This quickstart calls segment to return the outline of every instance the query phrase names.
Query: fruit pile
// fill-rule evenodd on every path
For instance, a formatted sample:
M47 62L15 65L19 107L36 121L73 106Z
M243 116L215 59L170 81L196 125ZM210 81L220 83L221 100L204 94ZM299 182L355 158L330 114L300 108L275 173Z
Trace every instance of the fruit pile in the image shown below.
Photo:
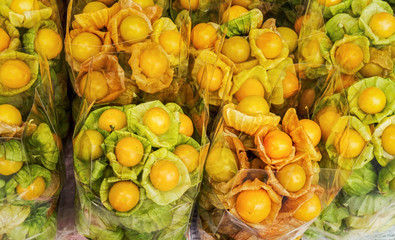
M63 163L61 159L62 143L61 137L64 137L68 130L67 104L65 70L61 55L63 47L61 31L60 17L57 12L57 4L53 1L36 1L15 0L0 2L0 156L0 239L54 239L56 235L57 223L57 204L63 181Z
M174 103L168 103L164 106L159 100L135 105L126 105L122 107L111 106L100 108L90 113L83 126L74 141L74 167L77 181L79 199L81 204L77 223L80 233L95 239L103 239L103 233L107 238L116 239L133 239L140 237L147 239L155 238L162 239L179 239L183 237L187 228L190 214L202 175L201 169L205 156L199 143L192 138L194 128L191 119L183 113L181 107Z

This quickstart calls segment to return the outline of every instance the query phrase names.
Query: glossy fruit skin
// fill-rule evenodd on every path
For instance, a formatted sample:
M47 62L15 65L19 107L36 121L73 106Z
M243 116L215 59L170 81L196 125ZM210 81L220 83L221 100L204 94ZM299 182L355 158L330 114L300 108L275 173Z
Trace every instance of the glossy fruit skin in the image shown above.
M96 1L92 1L92 2L87 3L83 9L82 13L90 13L99 11L103 9L106 9L107 7L104 3Z
M256 45L262 52L266 59L273 59L280 55L281 52L283 48L283 45L281 37L277 34L272 32L265 32L256 39Z
M383 147L386 152L392 155L395 155L395 125L393 124L389 126L383 131L381 138Z
M194 127L192 121L189 117L182 113L179 114L180 124L179 133L191 137L193 133L194 129Z
M153 133L159 136L165 133L169 130L170 124L170 118L168 113L163 109L158 107L154 107L147 111L144 115L143 120L143 124L149 128Z
M207 23L199 23L192 29L191 36L191 40L194 47L199 50L215 47L214 46L217 39L217 32L215 28L211 25Z
M219 67L209 64L206 65L201 67L198 72L197 75L197 79L199 83L201 88L206 89L211 92L217 91L221 87L223 78L223 73L222 71Z
M327 7L330 7L338 4L342 2L342 0L318 0L318 3Z
M0 28L0 52L1 52L5 50L9 47L10 41L10 37L6 31L4 29Z
M332 106L327 106L319 111L315 116L315 120L318 124L320 126L323 140L326 141L329 136L331 132L331 130L341 116L341 115L336 107Z
M169 191L175 188L177 185L179 181L179 172L177 167L173 162L166 160L162 160L157 162L152 166L150 174L150 180L152 184L157 190L162 191Z
M312 88L307 88L309 89L304 89L300 98L299 97L298 109L298 113L302 115L308 115L307 111L308 112L310 112L315 100L316 96L315 90Z
M170 30L172 31L168 31L162 32L160 36L159 37L159 42L162 47L166 52L166 53L171 54L176 56L179 55L180 52L181 36L179 32L175 30Z
M38 1L36 0L13 0L10 6L11 10L19 14L24 14L25 10L26 11L38 10L39 8Z
M391 36L395 33L395 17L391 14L386 12L382 12L374 15L371 19L369 23L370 28L372 29L373 33L381 38L387 38Z
M321 210L321 204L320 200L316 194L314 194L312 198L307 201L295 212L294 217L295 218L301 221L303 221L307 222L312 220L318 216L320 214Z
M243 191L237 196L236 203L236 209L241 218L247 222L252 223L258 223L263 221L269 214L271 210L271 200L267 192L263 188L258 190L247 190Z
M225 39L221 52L235 63L239 63L247 61L250 55L250 47L249 42L244 38L239 36L235 36L228 39Z
M358 99L358 104L361 110L368 114L373 114L381 112L385 107L386 105L386 96L384 92L378 88L376 87L370 87L363 90Z
M183 144L176 147L174 154L178 156L183 162L187 168L190 173L194 171L198 166L199 162L199 152L192 146L187 144Z
M267 115L269 112L269 106L267 102L263 97L259 96L248 96L243 99L243 100L239 102L236 109L241 112L250 116L255 116L259 114Z
M23 162L11 161L7 160L3 157L1 158L0 159L0 175L7 176L11 175L19 171L21 168L23 164Z
M134 2L141 6L144 10L145 9L148 7L154 6L154 4L155 4L153 0L134 0Z
M309 119L303 119L299 121L299 123L303 128L304 130L311 140L314 146L318 145L321 139L321 129L319 125L315 122Z
M245 81L244 82L240 87L238 91L234 94L235 97L238 102L242 101L244 99L249 96L257 96L264 97L265 93L265 90L263 86L260 81L254 78L250 78Z
M292 192L296 192L303 188L306 182L306 174L303 168L303 167L296 163L292 163L292 164L287 165L277 172L276 176L279 181L281 184L287 191Z
M104 111L101 115L99 119L99 128L108 131L106 132L110 132L113 130L119 130L127 126L127 121L126 114L120 110L113 108Z
M81 160L85 161L89 161L94 160L100 158L103 154L101 147L102 142L103 144L104 138L98 131L94 130L85 130L79 140L79 150L78 155L77 157Z
M286 99L296 95L299 89L299 80L296 76L296 75L288 71L286 74L285 78L282 80L283 90L283 94Z
M236 165L237 157L233 151L226 147L214 146L210 151L207 157L205 165L205 169L209 177L218 182L224 182L229 181L233 177L234 177L238 169L237 168L237 163Z
M62 50L63 46L63 42L59 34L52 30L51 29L43 28L38 31L35 41L35 47L36 51L42 54L48 59L52 59L58 56Z
M365 141L362 137L356 130L352 129L347 129L340 135L339 133L339 135L335 141L335 146L337 151L340 155L341 156L348 159L354 158L360 155L365 146L366 142Z
M122 181L114 184L111 188L109 192L109 201L111 206L116 210L120 212L125 212L129 211L135 207L139 201L140 197L140 193L139 189L133 182L129 181Z
M382 74L383 70L384 69L380 66L374 63L370 62L371 63L366 63L360 71L361 74L366 78L376 76L380 76Z
M148 77L153 78L157 78L163 75L169 68L169 61L166 55L159 49L156 48L152 49L147 49L142 52L139 59L140 59L140 69L141 67L143 73Z
M92 72L85 74L82 78L79 84L79 88L80 92L89 102L101 100L103 98L107 95L109 90L105 76L101 72L97 71L92 71Z
M289 28L285 27L278 27L277 30L280 34L281 36L288 46L289 50L289 53L291 53L297 48L298 44L298 37L297 33L293 30Z
M71 52L72 56L75 60L79 62L83 62L93 56L97 55L101 51L102 43L101 39L96 35L92 33L85 32L78 35L72 40L71 45Z
M121 23L119 27L119 31L121 36L123 40L131 44L140 42L146 39L147 38L150 31L148 24L145 19L142 18L137 16L129 16L125 18L124 18Z
M9 104L1 104L0 107L0 122L3 122L9 125L14 125L18 126L22 125L22 118L21 114L17 108Z
M336 60L339 64L339 65L348 70L351 70L357 67L362 63L363 59L363 52L361 48L357 45L356 44L351 42L347 42L338 47L338 48L335 53L335 56Z
M232 5L237 5L241 6L245 8L249 8L247 7L253 2L250 0L233 0L232 3Z
M31 78L31 72L29 66L24 62L20 60L7 60L1 65L0 70L0 82L5 86L9 88L14 89L20 88L26 86L29 82Z
M16 188L16 190L19 196L24 200L29 201L34 200L38 198L44 193L46 186L44 179L40 176L41 177L37 177L27 188L23 188L18 184Z
M135 166L140 163L143 157L144 153L144 148L141 142L137 139L133 137L125 137L118 141L118 142L115 148L115 153L117 160L122 166L131 167Z
M190 10L194 11L198 9L199 5L199 0L180 0L180 3L181 7L187 10Z
M277 159L285 158L290 155L292 151L292 147L293 143L292 140L289 136L289 135L284 132L279 130L274 130L276 131L269 132L265 137L263 143L266 153L270 158Z
M112 5L116 0L98 0L98 1L103 3L108 6Z
M247 9L241 6L237 5L233 5L226 11L225 12L222 19L223 23L230 21L239 17L243 14L247 13L248 11Z

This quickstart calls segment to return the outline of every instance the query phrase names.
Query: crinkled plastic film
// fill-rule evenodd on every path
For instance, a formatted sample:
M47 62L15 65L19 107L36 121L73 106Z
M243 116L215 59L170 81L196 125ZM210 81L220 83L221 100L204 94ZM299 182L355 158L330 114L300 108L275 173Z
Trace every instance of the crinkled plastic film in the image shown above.
M77 229L81 235L93 239L183 239L188 235L190 218L203 176L203 166L209 144L206 134L207 128L207 106L202 96L188 78L189 44L191 21L189 10L177 6L175 1L155 1L148 6L141 7L138 3L131 0L123 0L109 3L108 8L89 13L81 13L88 2L82 1L71 1L68 10L68 24L66 36L66 58L75 92L78 96L73 103L73 117L77 120L73 138L74 152L74 170L76 181L76 200L75 204ZM167 191L160 191L151 183L150 176L151 167L164 159L170 161L178 170L180 179L174 189ZM122 184L126 182L137 185L139 195L137 205L125 212L113 204L110 194L111 189L118 183ZM136 166L125 166L116 151L118 143L126 138L135 138L143 144L144 156ZM72 40L84 33L92 34L98 37L103 44L96 53L82 61L74 49L78 45ZM123 39L125 35L120 26L128 16L140 18L147 25L148 33L144 38L136 41ZM159 109L169 116L170 126L166 132L158 134L145 125L143 119L146 113L152 109ZM101 128L100 120L109 110L125 116L125 124L119 128L109 125L107 130ZM194 159L193 165L185 165L176 150L179 145L187 145L193 148L186 156ZM180 134L180 121L186 118L191 122L192 132ZM149 65L143 65L144 58L151 50L154 54ZM179 41L172 41L177 45L176 50L165 43L175 35ZM101 144L89 137L91 131L102 138ZM166 68L157 67L152 60L166 62ZM99 71L104 81L97 83ZM95 93L102 91L103 84L106 91L100 96ZM89 29L83 26L95 26ZM167 36L162 33L174 33Z

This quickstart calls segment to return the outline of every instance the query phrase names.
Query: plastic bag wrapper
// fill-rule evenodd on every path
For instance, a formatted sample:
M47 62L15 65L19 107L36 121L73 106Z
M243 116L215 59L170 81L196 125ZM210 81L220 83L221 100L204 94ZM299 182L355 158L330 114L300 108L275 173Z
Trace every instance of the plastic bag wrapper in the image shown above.
M99 239L106 239L110 237L116 239L134 239L138 238L163 239L176 239L183 238L187 233L190 215L203 177L203 166L208 148L207 137L198 131L198 127L191 126L193 131L185 135L181 133L184 116L193 116L198 109L188 110L187 105L183 106L171 102L164 104L158 100L133 105L109 106L95 109L79 121L74 136L74 165L77 188L76 201L82 204L76 204L77 228L80 234L90 238ZM155 167L163 162L167 162L177 170L178 182L171 188L165 190L156 184L153 176ZM134 205L128 209L123 209L113 199L113 190L123 184L130 184L136 188L137 200ZM143 148L140 161L132 165L125 163L119 151L121 143L131 139L140 142ZM160 110L169 116L169 126L166 132L159 134L153 129L147 126L144 120L151 110ZM108 113L119 115L121 120L106 127L102 123ZM202 124L204 134L206 126Z
M117 2L109 1L103 8L90 10L90 2L80 1L71 1L69 5L65 43L66 59L68 63L72 83L75 91L79 97L86 99L88 104L102 106L110 104L115 105L126 105L132 103L159 100L166 102L171 101L176 102L185 91L188 84L186 80L188 64L188 48L190 19L189 14L180 14L170 18L168 13L169 7L168 1L153 1L153 5L142 6L132 0L122 0ZM132 34L125 28L132 23L136 22L142 26L138 34ZM81 107L80 112L85 112Z

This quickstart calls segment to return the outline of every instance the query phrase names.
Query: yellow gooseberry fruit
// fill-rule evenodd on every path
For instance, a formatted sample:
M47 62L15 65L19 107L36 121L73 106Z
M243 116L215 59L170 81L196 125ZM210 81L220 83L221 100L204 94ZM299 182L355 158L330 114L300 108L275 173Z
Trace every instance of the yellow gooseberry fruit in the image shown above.
M291 163L282 168L277 172L276 176L280 183L287 191L292 192L296 192L302 189L304 186L306 182L306 174L302 166L296 163Z
M144 153L144 148L141 142L137 138L131 137L125 137L118 141L115 148L115 153L117 160L122 166L131 167L135 166L140 163L143 157Z
M114 130L119 130L126 127L127 123L127 121L126 114L122 111L114 108L110 108L110 109L105 110L101 115L99 119L99 128L108 131L106 132L110 132Z
M179 179L180 178L179 171L177 167L173 162L166 160L160 160L153 165L151 169L150 176L150 180L152 184L157 190L162 191L169 191L173 189L178 185Z
M349 159L354 158L360 155L360 154L364 148L366 143L364 139L362 137L356 130L352 129L346 129L343 133L339 135L335 141L335 146L338 153L343 157Z
M0 28L0 52L4 51L5 50L9 47L10 41L10 37L6 31L2 28Z
M192 172L198 167L199 161L199 152L192 146L187 144L183 144L176 147L174 154L178 156L183 162L187 168L188 170L188 172Z
M142 52L139 59L140 59L140 67L145 75L151 78L157 78L163 75L169 68L169 63L170 65L168 58L164 52L157 48L152 48L154 49L147 49Z
M9 88L14 89L21 88L25 86L30 82L31 78L31 72L29 67L24 61L18 60L7 60L1 65L0 70L0 83L5 86Z
M58 33L51 29L47 28L43 28L38 31L36 38L34 43L36 52L40 53L45 57L48 59L53 59L58 56L61 52L63 47L63 41L61 37Z
M24 12L27 12L40 9L39 8L39 5L37 0L12 0L11 3L10 7L13 12L20 14L24 14Z
M83 9L82 12L85 13L90 13L99 11L103 9L106 9L107 7L104 3L97 1L94 1L87 3Z
M233 5L226 11L225 11L222 19L223 23L230 21L234 19L238 18L244 14L248 12L249 11L245 8L241 6L237 5Z
M140 199L140 192L138 187L133 182L129 181L121 181L116 183L110 188L109 195L109 202L112 207L116 210L120 212L126 212L131 210L136 206Z
M180 134L183 134L190 137L192 136L194 129L192 121L189 117L182 113L179 113L180 126L179 131Z
M239 111L247 115L251 116L255 116L259 114L267 115L269 112L269 106L267 102L263 97L259 96L256 96L252 95L254 96L249 96L244 98L243 100L239 102L236 108Z
M194 11L198 9L199 5L199 0L180 0L180 4L183 9Z
M162 47L168 54L175 55L177 56L180 52L181 36L179 32L175 30L171 30L171 31L163 31L159 37L159 42Z
M283 89L283 94L286 99L296 95L299 89L299 80L296 76L296 75L291 72L287 71L286 74L285 79L284 77L282 81Z
M265 90L261 82L255 78L250 78L246 80L245 80L238 90L234 95L237 101L239 102L243 100L245 98L249 96L257 96L264 97L265 93Z
M19 184L17 185L16 190L18 194L23 200L30 201L34 200L38 198L44 193L46 186L46 185L45 181L43 177L39 176L26 188L21 187Z
M99 71L92 71L92 72L85 74L81 79L81 80L79 84L79 88L81 95L85 96L88 101L91 102L95 100L97 101L100 100L105 97L108 93L109 89L106 78L105 77L103 73Z
M281 37L277 34L272 32L266 32L262 34L255 40L257 46L262 52L264 56L268 59L273 59L279 56L283 48L283 45Z
M250 55L250 47L249 42L244 38L239 36L235 36L225 40L223 45L221 51L224 55L236 63L241 63L247 61Z
M386 96L384 92L380 89L376 87L370 87L363 90L358 99L358 104L360 109L366 113L369 114L375 114L380 112L385 108L386 104Z
M338 64L342 67L348 70L351 70L356 68L362 64L363 59L364 55L362 49L356 44L351 42L347 42L338 47L338 48L335 53L335 57Z
M141 17L137 16L129 16L125 18L124 18L121 23L119 27L119 31L121 36L123 40L131 44L137 43L142 41L146 39L150 33L150 29L148 24L146 20Z
M299 121L299 125L301 125L308 136L311 140L314 146L318 145L321 139L321 129L319 125L315 122L309 119L302 119Z
M169 130L170 126L170 118L168 113L163 109L159 107L154 107L149 110L144 114L143 119L143 124L149 128L153 133L159 136L165 133Z
M219 67L209 64L206 65L201 67L198 72L197 75L197 80L201 88L206 89L211 92L217 91L221 87L223 78L223 73L222 71Z
M102 42L100 38L96 35L92 33L87 32L83 32L75 37L72 41L71 44L71 52L72 56L75 60L79 62L83 62L93 56L97 55L101 50L102 46Z
M9 125L18 126L22 125L22 117L20 112L17 108L12 105L8 104L1 104L0 107L0 122L3 122Z
M23 162L19 161L13 161L7 160L3 157L1 157L0 160L0 175L7 176L9 176L17 172L22 168Z
M382 142L382 145L384 149L388 154L395 155L395 124L393 124L389 126L383 131L381 138Z
M308 200L300 206L294 215L294 218L298 219L298 220L307 222L312 220L318 216L320 214L321 210L321 204L320 200L316 194L314 194L312 198Z
M240 193L237 197L236 202L236 209L241 218L247 222L252 223L257 223L261 222L266 219L270 212L272 203L271 199L267 192L263 188L258 190L245 190Z
M372 29L373 33L381 38L387 38L391 36L395 33L395 18L392 14L385 12L374 14L369 23L370 28Z
M342 2L342 0L318 0L318 3L327 7L330 7L338 4Z
M191 41L194 47L199 50L215 47L214 46L217 39L217 32L215 28L211 25L207 23L199 23L192 29L191 36Z

